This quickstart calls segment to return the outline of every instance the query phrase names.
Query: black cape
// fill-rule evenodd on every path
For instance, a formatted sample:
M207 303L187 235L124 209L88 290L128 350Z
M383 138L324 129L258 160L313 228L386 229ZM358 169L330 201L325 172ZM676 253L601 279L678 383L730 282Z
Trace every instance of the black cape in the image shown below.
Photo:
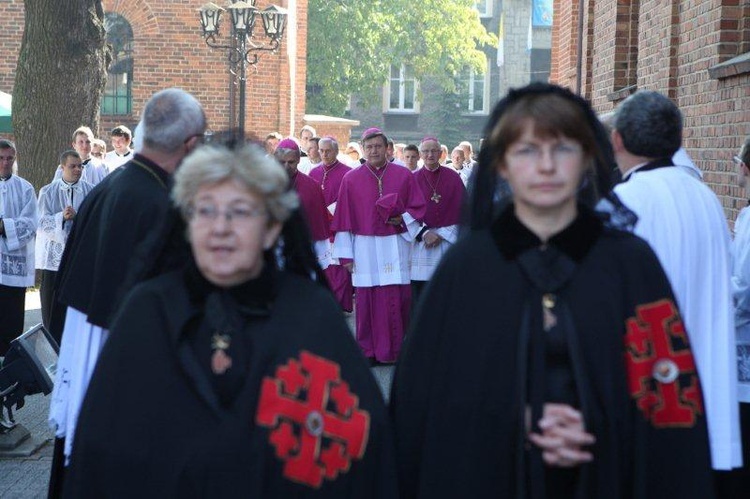
M543 249L539 240L518 221L510 205L488 230L474 231L458 242L446 255L427 287L397 366L391 399L402 498L527 498L539 491L539 476L532 473L536 449L525 441L524 412L532 405L537 382L545 382L547 402L556 396L582 410L587 430L597 438L590 448L595 460L572 471L573 492L562 497L595 498L711 498L713 494L707 432L700 397L700 387L670 285L651 248L637 236L604 227L597 216L581 207L581 215ZM534 340L542 330L542 296L549 291L555 296L554 328L565 327L567 367L558 372L548 362L546 379L534 371ZM662 357L674 360L681 369L674 379L659 383L651 376L663 351L656 346L669 344L673 350ZM650 313L662 313L673 334L666 334ZM554 474L542 464L542 484ZM546 497L561 496L547 484ZM530 257L534 265L524 268L522 261ZM676 387L677 398L665 393ZM546 254L558 255L548 262Z
M125 301L111 328L111 336L101 354L80 414L70 468L65 483L65 497L228 497L287 498L306 497L393 498L397 496L395 457L388 416L378 388L333 298L325 288L291 273L279 272L276 279L278 291L268 316L250 329L246 378L231 405L220 404L206 370L185 334L195 316L213 317L214 311L194 302L186 286L188 271L177 271L148 281L135 288ZM304 401L310 407L300 409Z
M67 242L61 263L56 293L57 306L70 306L86 314L90 323L107 328L125 293L137 282L183 265L188 259L188 248L184 235L184 226L169 197L172 179L164 170L144 156L136 154L133 159L108 176L91 191L81 206ZM52 327L60 332L63 325L58 323Z

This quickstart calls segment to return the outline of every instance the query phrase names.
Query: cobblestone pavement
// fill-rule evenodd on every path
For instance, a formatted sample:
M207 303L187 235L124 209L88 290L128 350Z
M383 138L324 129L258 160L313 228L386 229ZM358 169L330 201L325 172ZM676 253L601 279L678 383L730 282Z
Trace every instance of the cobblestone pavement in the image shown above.
M19 499L44 498L47 493L53 446L53 434L47 423L47 419L50 396L35 395L26 398L26 405L15 413L16 421L29 430L34 444L42 444L40 449L28 457L0 458L0 498ZM24 331L42 321L38 293L27 293ZM394 368L390 366L381 366L371 370L387 400ZM350 316L346 319L350 327L354 329L354 317Z

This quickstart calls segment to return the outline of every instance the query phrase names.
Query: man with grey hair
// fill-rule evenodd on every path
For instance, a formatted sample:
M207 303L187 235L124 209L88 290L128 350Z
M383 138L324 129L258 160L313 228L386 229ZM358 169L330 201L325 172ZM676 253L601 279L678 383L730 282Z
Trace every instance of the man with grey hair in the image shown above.
M132 159L107 177L93 189L80 208L63 254L58 285L57 306L67 306L56 380L51 403L50 422L58 438L50 492L60 485L56 471L61 472L63 440L65 457L70 456L78 412L100 352L108 336L108 328L126 292L136 283L182 265L189 257L183 226L170 200L172 176L188 153L201 141L206 128L206 119L202 107L193 96L181 89L171 88L155 93L144 107L138 129L142 139ZM61 328L53 320L52 328Z
M716 195L704 184L682 168L675 167L672 158L682 144L682 116L676 105L668 98L654 91L639 91L625 100L616 111L611 135L616 160L624 181L615 187L614 194L639 217L633 231L650 243L665 270L675 293L695 357L705 399L713 468L717 470L727 470L741 465L737 393L737 371L730 277L730 238L724 212ZM681 359L670 359L669 351L659 354L658 364L667 370ZM680 331L661 331L665 342L680 341ZM660 332L650 331L652 337Z
M337 141L331 137L324 137L319 140L319 149L322 160L321 164L310 170L310 177L317 181L321 189L330 219L334 216L336 209L340 187L344 176L350 171L350 167L338 160L339 147ZM329 285L342 309L347 313L353 311L353 289L351 275L347 269L343 266L340 260L334 258L329 266L324 270ZM333 243L333 233L329 240Z

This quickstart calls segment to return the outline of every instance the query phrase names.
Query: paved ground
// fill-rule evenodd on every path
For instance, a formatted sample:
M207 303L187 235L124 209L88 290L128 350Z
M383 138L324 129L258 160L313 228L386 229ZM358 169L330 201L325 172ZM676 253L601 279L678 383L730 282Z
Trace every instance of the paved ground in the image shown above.
M0 498L21 499L46 497L52 456L52 446L53 434L47 424L49 396L36 395L27 398L25 407L15 413L16 421L30 430L32 443L42 447L28 457L0 458ZM42 321L38 293L28 293L26 303L25 330ZM385 396L387 398L393 374L393 367L386 366L372 368L373 374ZM353 330L353 317L349 317L347 321Z

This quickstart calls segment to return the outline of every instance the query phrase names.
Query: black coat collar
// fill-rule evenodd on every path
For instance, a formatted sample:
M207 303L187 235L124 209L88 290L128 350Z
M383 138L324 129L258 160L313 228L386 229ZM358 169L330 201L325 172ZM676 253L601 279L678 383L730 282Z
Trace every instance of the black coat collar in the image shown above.
M657 158L649 162L642 166L638 167L633 170L628 172L622 181L623 183L628 181L632 176L633 174L643 172L655 170L660 168L669 167L675 166L671 158L664 157L666 158Z
M583 259L599 237L603 229L603 225L600 219L589 209L579 203L577 216L571 224L548 240L547 244L554 247L564 253L574 261L579 262ZM511 203L493 223L490 230L495 244L506 259L514 260L522 253L529 249L542 246L543 242L516 218L514 207Z

